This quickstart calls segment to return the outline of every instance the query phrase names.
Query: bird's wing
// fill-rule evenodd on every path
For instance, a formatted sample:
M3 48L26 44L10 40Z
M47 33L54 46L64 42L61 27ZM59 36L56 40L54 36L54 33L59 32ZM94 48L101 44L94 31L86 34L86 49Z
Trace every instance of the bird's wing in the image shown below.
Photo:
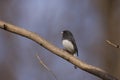
M75 50L78 57L78 49L74 38L70 38L73 40L71 40L75 48Z

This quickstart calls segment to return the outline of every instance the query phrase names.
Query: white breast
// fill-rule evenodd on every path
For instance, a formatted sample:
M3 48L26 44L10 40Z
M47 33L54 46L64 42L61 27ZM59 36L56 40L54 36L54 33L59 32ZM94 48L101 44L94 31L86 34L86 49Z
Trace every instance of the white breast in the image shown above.
M74 52L74 48L72 43L71 42L67 40L63 40L62 43L65 49L72 53Z

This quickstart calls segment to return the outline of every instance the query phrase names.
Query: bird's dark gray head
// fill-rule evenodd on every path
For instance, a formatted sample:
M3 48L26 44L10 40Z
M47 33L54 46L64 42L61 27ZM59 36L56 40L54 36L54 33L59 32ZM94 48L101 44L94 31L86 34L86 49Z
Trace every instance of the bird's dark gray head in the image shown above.
M63 36L64 39L67 38L73 37L72 33L70 31L66 30L65 30L61 32Z
M66 30L62 31L62 34L65 35L72 35L72 33L70 31Z

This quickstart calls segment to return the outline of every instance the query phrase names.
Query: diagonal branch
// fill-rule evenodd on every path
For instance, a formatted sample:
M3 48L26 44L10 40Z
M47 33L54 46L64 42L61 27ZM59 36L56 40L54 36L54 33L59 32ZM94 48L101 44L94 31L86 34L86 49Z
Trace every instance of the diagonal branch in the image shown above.
M114 77L105 71L99 68L95 67L91 65L89 65L84 62L83 62L80 60L71 55L67 52L59 48L58 48L52 44L47 41L37 34L30 31L24 29L17 26L12 25L4 22L0 21L0 28L13 33L16 34L17 34L30 39L37 43L43 47L47 49L58 56L61 57L71 63L75 65L79 68L98 77L103 79L104 80L118 80L118 79Z

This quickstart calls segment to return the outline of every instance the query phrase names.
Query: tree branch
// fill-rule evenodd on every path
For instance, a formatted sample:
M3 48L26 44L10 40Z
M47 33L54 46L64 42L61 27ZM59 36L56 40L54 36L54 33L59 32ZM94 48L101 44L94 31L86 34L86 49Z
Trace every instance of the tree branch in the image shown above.
M103 79L104 80L118 80L118 79L114 77L105 71L99 68L95 67L91 65L89 65L84 62L83 62L80 60L71 55L67 52L59 48L58 48L44 39L40 36L35 33L32 32L16 26L10 24L0 21L0 28L13 33L16 34L17 34L30 39L37 43L43 47L47 49L58 56L66 60L75 65L79 68L98 77Z

